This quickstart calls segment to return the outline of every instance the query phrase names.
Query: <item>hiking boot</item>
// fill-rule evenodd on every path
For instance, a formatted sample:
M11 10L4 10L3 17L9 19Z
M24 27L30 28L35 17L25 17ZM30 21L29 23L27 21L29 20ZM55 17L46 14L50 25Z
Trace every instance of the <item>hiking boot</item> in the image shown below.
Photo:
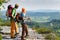
M25 39L20 39L23 40L27 40Z
M20 33L16 33L15 36L16 36Z
M25 36L21 36L22 40L24 37Z
M11 37L13 39L17 37Z
M27 35L23 37L29 38L28 37L29 35Z

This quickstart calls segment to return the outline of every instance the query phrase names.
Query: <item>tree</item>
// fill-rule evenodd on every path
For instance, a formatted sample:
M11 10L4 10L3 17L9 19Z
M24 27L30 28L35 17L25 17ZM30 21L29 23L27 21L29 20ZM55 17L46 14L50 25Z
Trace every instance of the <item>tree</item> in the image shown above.
M3 8L5 7L1 4L6 3L10 0L0 0L0 10Z
M10 0L0 0L0 6L4 3L6 3Z

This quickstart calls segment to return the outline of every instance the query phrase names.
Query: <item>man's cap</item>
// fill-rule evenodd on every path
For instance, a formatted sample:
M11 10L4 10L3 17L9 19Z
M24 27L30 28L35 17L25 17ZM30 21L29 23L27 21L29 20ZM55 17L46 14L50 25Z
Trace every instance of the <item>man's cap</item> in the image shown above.
M16 4L14 5L18 7L20 5Z

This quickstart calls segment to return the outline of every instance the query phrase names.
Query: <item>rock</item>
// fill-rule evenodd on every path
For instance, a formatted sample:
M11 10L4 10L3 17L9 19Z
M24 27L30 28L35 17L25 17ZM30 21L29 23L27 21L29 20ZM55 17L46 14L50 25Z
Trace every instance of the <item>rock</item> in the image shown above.
M33 28L28 28L29 35L28 38L24 38L27 40L45 40L45 37L41 34L39 34L33 30L31 29ZM22 29L23 28L19 27L19 35L15 36L17 37L13 39L10 38L10 34L6 35L8 34L2 34L3 38L2 40L21 40L20 36L21 38ZM10 27L6 26L4 26L2 32L6 33L10 33Z

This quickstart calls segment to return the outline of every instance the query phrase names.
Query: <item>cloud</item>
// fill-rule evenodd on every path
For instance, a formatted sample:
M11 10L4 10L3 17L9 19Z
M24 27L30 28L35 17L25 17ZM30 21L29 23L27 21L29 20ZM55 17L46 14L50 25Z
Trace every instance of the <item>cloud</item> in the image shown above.
M19 9L20 8L24 7L29 10L34 9L60 9L60 0L21 0L23 1L19 0L12 0L6 4L3 5L7 6L8 4L12 4L14 7L14 4L18 3L20 5Z

